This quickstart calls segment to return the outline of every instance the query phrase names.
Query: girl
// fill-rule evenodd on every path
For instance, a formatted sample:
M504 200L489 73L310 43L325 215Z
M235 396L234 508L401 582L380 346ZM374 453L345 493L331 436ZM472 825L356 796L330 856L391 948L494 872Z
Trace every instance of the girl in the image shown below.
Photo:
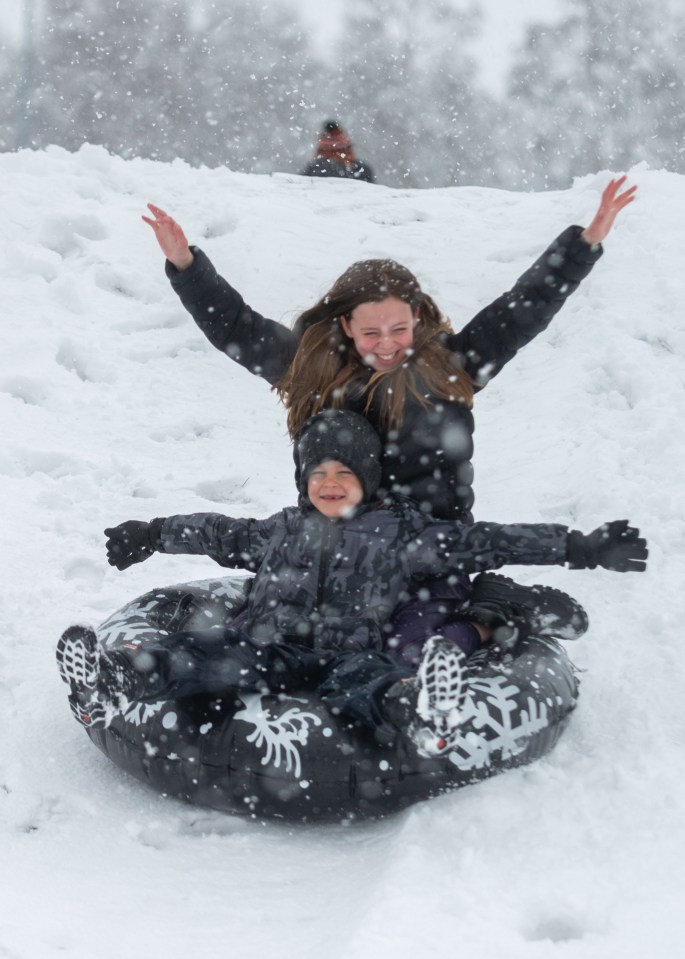
M308 417L327 407L352 410L367 418L383 438L381 493L393 492L412 498L421 510L436 517L472 522L473 490L473 397L529 342L545 328L602 254L601 246L619 212L635 198L636 186L623 191L625 175L607 185L598 210L589 227L569 226L507 292L481 311L457 334L409 270L392 260L366 260L352 264L313 307L301 314L292 331L252 310L197 247L190 247L181 227L159 207L149 204L151 215L142 217L152 228L167 259L166 270L174 290L209 340L219 350L271 384L287 407L289 431L295 440ZM433 584L432 594L421 593L422 615L444 617L446 609L456 613L468 597L470 618L481 626L503 630L499 637L508 642L530 630L530 623L518 610L529 605L527 589L496 576L478 577L472 586L464 576L455 584ZM587 618L579 606L559 592L533 587L554 611L558 626L570 638L587 629ZM418 610L405 610L404 624L396 636L398 656L415 658L414 625Z

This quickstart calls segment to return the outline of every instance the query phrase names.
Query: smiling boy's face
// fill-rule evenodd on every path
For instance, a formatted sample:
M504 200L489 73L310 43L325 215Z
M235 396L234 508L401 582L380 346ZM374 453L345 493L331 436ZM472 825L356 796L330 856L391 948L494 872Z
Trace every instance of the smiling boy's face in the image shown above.
M353 471L342 463L333 459L318 465L310 474L307 483L307 492L309 500L316 509L324 515L333 519L344 517L363 501L364 497L362 485Z

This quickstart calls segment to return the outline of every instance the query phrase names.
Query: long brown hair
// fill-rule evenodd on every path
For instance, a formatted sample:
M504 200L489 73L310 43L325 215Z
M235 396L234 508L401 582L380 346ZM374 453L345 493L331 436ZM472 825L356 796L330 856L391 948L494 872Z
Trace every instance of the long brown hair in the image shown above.
M451 326L431 297L422 291L417 279L407 268L392 260L373 259L355 262L337 279L329 291L312 307L300 315L293 328L300 343L292 363L275 387L288 412L288 428L292 437L296 437L305 421L323 408L343 408L348 390L356 381L362 384L366 399L365 414L377 397L380 402L380 424L385 431L401 425L407 393L411 394L425 407L431 405L427 395L472 406L474 383L440 341L440 334L453 332ZM350 319L354 309L364 303L379 302L389 297L395 297L407 303L419 322L414 326L413 353L400 367L387 372L374 372L367 381L368 368L342 329L339 317Z

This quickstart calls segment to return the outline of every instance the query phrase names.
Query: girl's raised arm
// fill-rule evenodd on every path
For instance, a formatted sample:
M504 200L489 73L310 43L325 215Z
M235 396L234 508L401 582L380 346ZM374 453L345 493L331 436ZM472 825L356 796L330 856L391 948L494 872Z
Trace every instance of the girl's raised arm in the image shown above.
M612 179L603 192L599 208L594 218L588 227L581 234L582 238L591 245L599 244L604 240L612 228L615 218L622 209L633 201L637 190L637 186L633 186L621 193L619 192L628 178L624 175L617 179Z
M180 272L192 265L194 258L182 228L173 218L160 208L148 202L147 207L153 215L153 218L142 216L143 221L149 224L153 230L162 251L166 257Z

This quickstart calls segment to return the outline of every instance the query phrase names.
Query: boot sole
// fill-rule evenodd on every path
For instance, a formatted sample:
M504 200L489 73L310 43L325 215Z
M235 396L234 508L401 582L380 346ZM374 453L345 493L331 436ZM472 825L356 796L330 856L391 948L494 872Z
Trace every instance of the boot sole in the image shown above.
M56 658L59 672L63 681L72 687L72 693L74 688L94 690L97 676L97 640L95 632L88 627L72 626L63 633L58 642L56 652Z
M423 657L417 674L418 690L416 713L423 725L422 729L417 723L415 740L421 752L427 755L438 755L448 750L458 735L460 716L466 697L468 673L466 657L452 641L439 637L429 639L425 645Z
M71 626L63 633L57 645L56 658L59 672L62 679L70 687L69 704L74 717L83 725L89 728L102 727L108 725L108 712L107 705L98 699L96 688L98 669L98 641L95 633L91 628L80 626Z

